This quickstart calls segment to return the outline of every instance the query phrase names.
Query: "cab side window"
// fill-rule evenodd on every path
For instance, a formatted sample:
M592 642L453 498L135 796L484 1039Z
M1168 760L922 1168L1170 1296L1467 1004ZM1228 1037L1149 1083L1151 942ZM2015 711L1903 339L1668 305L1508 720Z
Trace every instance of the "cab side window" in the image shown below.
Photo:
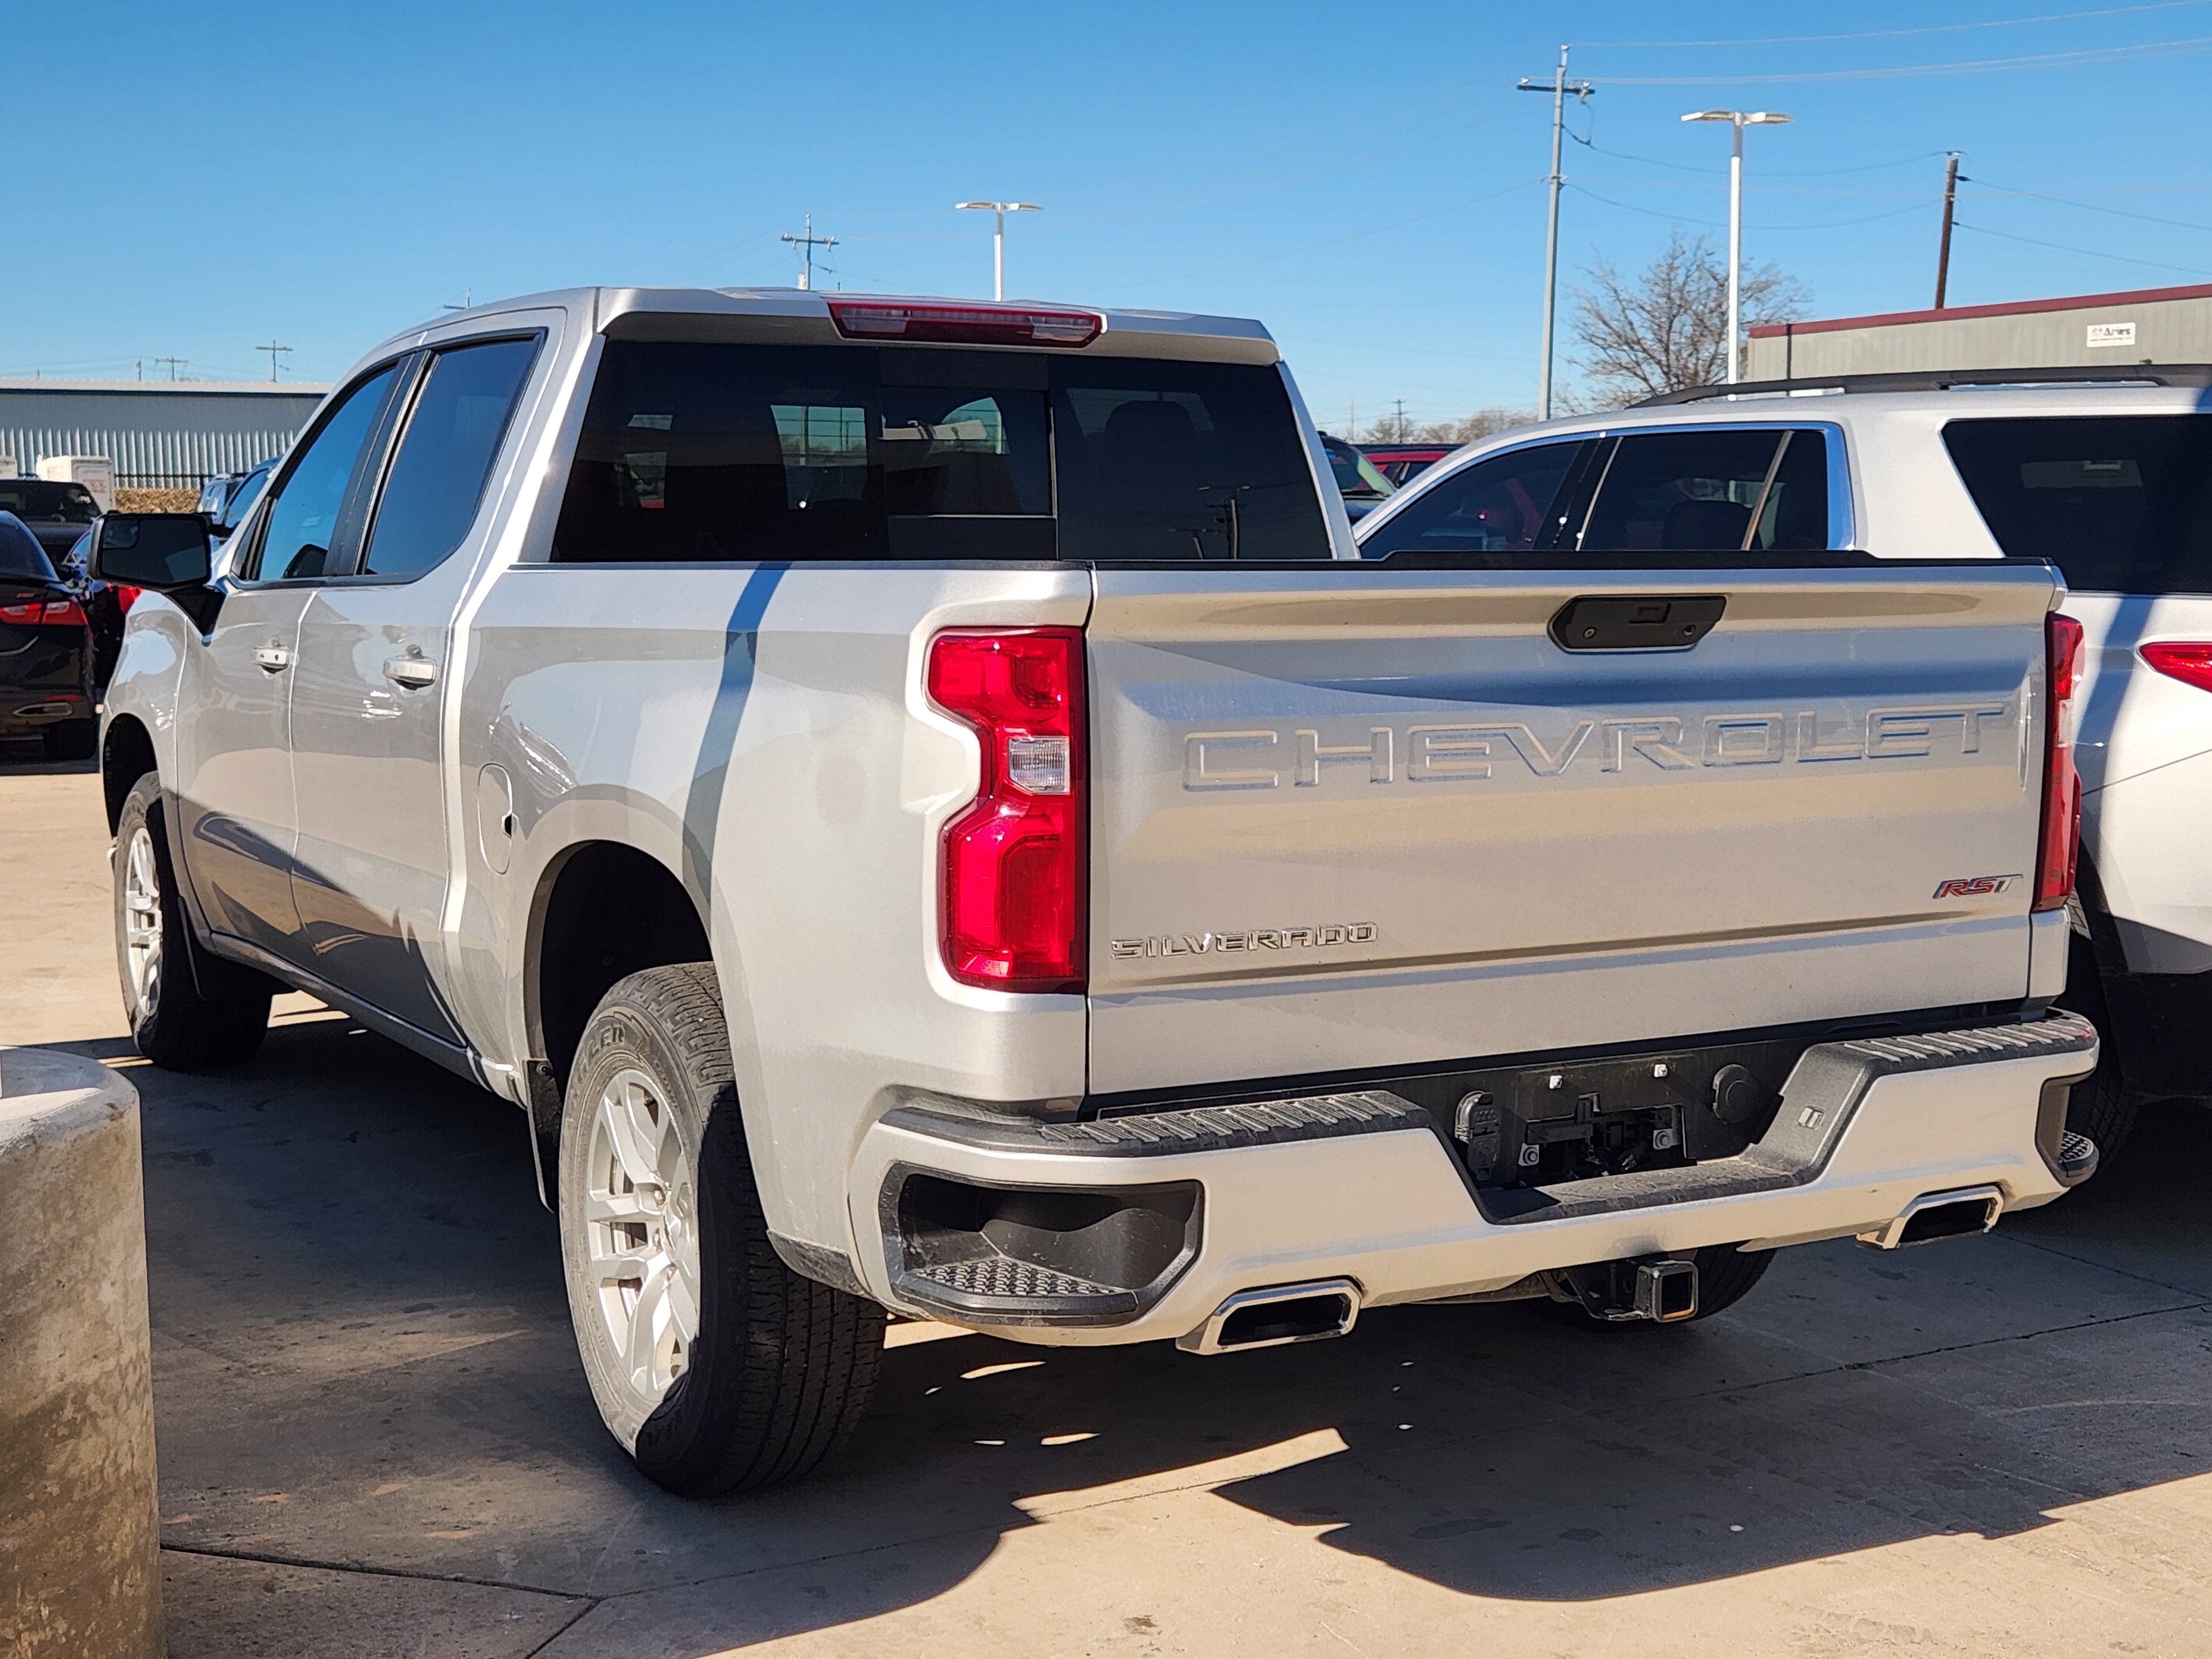
M440 564L459 546L472 524L538 347L536 339L507 339L441 350L430 360L413 398L368 537L362 573L398 579L418 574Z
M264 518L265 527L249 579L277 580L319 577L344 563L345 550L337 549L338 562L333 566L333 550L356 467L399 368L396 363L366 379L348 392L289 470Z
M1811 550L1826 547L1828 514L1826 434L1815 429L1675 429L1624 436L1607 465L1577 546L1585 552Z
M1397 552L1450 554L1525 554L1554 544L1562 528L1561 507L1577 460L1600 447L1600 441L1584 440L1540 445L1513 451L1466 466L1436 483L1362 541L1362 556L1379 559Z

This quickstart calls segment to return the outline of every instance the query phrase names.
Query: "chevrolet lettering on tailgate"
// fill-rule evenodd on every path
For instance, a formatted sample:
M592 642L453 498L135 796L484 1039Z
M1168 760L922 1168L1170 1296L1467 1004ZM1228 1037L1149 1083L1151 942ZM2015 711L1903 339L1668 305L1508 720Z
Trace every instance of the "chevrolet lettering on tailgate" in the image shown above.
M1948 750L1966 757L1981 752L1986 722L2005 722L2014 705L2007 700L1867 709L1863 718L1829 721L1815 711L1714 714L1698 720L1675 716L1583 720L1551 744L1520 722L1462 722L1370 726L1367 741L1324 744L1317 727L1281 731L1261 728L1193 732L1185 735L1182 787L1187 791L1242 790L1318 786L1327 767L1340 776L1364 770L1369 783L1477 781L1492 778L1496 766L1513 761L1534 777L1559 777L1579 761L1582 770L1619 775L1636 758L1663 770L1926 757Z

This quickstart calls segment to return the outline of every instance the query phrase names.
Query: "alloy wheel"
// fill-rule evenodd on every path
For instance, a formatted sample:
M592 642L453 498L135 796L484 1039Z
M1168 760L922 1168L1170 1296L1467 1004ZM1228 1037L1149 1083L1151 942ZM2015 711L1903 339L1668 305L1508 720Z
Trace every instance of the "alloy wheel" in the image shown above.
M125 848L123 897L125 960L134 1002L142 1010L152 1005L158 990L163 931L160 873L149 830L142 823L137 826Z
M591 1136L584 1218L593 1297L623 1376L645 1410L651 1411L684 1370L700 1326L700 1272L696 1188L682 1139L662 1091L645 1073L628 1067L611 1079L597 1103Z

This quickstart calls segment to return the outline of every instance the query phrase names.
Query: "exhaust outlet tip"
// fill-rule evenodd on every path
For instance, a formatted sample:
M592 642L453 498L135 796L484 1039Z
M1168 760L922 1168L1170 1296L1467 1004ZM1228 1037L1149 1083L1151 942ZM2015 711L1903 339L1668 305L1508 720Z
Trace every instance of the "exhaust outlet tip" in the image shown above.
M1243 1291L1226 1298L1202 1326L1177 1340L1177 1346L1186 1352L1205 1355L1327 1340L1348 1334L1356 1322L1360 1298L1358 1286L1350 1279L1341 1279Z
M1856 1236L1859 1244L1887 1251L1944 1239L1985 1233L1994 1228L2004 1208L2003 1194L1993 1185L1924 1194L1916 1199L1887 1224Z

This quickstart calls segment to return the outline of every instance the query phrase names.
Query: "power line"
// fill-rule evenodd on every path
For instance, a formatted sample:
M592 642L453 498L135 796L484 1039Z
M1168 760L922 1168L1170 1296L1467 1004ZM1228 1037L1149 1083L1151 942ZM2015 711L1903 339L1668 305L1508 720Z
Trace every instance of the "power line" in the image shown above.
M1625 48L1702 48L1789 44L1829 43L2027 26L2181 9L2207 3L2207 0L2153 0L2149 3L2021 18L1992 20L1844 33L1723 40L1685 40L1584 41L1574 44L1589 47Z
M2212 270L2181 266L2097 250L2075 247L1971 225L1958 220L1956 228L2061 252L2108 259L2203 277L2212 277Z
M1873 215L1844 220L1799 224L1763 222L1756 228L1761 231L1808 231L1843 228L1875 222L1925 210L1925 198L1919 198L1904 206ZM1686 222L1717 229L1725 228L1723 222L1653 210L1607 198L1579 183L1571 185L1577 192L1613 207L1674 222Z
M178 380L177 370L179 367L190 365L191 360L172 356L154 357L150 360L159 364L167 364L169 368L168 380L173 382Z
M1148 278L1103 289L1099 292L1113 292L1237 270L1317 251L1437 218L1475 204L1492 200L1544 181L1543 174L1516 182L1509 186L1424 213L1364 230L1248 260Z
M1766 177L1830 177L1893 168L1911 165L1948 152L1936 149L1889 161L1838 168L1763 170ZM1717 172L1711 167L1675 162L1610 149L1570 131L1567 136L1596 153L1642 164L1711 176Z
M2159 224L2212 233L2212 225L2173 220L2159 216L2152 216L2106 207L2089 201L2044 192L2025 191L1995 185L1984 179L1966 179L1993 195L2021 197L2051 202L2080 209Z
M1607 84L1642 86L1708 86L1844 82L1964 74L1996 73L2015 70L2125 61L2143 58L2200 52L2212 47L2212 35L2120 46L2087 48L2067 52L1940 64L1864 69L1752 75L1648 77L1607 76Z

